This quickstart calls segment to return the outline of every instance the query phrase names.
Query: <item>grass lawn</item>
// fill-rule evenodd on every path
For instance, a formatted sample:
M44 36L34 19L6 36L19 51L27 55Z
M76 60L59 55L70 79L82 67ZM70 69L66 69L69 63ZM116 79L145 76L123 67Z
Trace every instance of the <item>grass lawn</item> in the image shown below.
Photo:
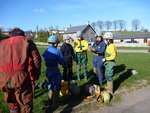
M127 87L129 88L133 86L136 86L137 83L140 83L141 80L147 80L148 84L150 81L150 70L149 72L150 66L150 54L138 53L119 53L118 56L117 60L117 64L114 78L115 90L117 90L117 91L123 88L123 87ZM34 105L33 112L36 113L44 113L43 109L44 101L48 100L47 99L47 92L44 90L36 90L36 97L34 100ZM2 93L0 91L0 109L2 109L4 113L8 113L8 110L6 106L3 101L2 97ZM89 71L92 70L92 55L89 51L88 55L89 59L88 65L88 69ZM44 71L45 69L44 62L42 62L42 69L41 73L40 80L37 81L40 82L44 80L45 78ZM138 74L132 76L131 69L133 69L137 70ZM39 48L40 53L43 53L44 49L45 48ZM86 82L81 81L80 85L81 85ZM74 72L75 74L75 69L76 67L74 65ZM67 107L67 102L65 102L65 103Z

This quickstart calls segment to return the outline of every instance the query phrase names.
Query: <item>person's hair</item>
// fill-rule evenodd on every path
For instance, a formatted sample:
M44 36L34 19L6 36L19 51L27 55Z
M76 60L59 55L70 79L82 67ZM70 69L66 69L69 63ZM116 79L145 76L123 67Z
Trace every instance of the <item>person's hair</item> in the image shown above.
M9 33L10 36L25 36L25 35L24 31L19 28L16 28L12 29Z
M109 43L113 43L114 42L113 39L109 39Z
M96 40L97 38L101 38L101 40L103 40L103 36L96 36Z

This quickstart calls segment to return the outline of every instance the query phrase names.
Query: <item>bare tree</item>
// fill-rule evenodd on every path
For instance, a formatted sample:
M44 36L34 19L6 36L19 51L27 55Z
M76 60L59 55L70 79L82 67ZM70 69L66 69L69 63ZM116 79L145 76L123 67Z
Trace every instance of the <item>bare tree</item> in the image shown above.
M133 20L132 21L132 28L135 32L136 31L140 28L140 26L141 23L139 19L135 19Z
M118 20L118 23L120 31L121 31L126 28L126 22L123 20Z
M0 33L4 30L3 26L0 25Z
M59 28L58 24L57 26L56 24L55 29L58 30Z
M97 25L99 28L101 32L104 26L104 22L102 21L97 21Z
M110 21L106 21L105 24L107 30L111 30L110 29L112 26L112 22Z
M55 28L51 25L49 28L49 30L51 30Z
M95 31L96 23L94 22L92 23L91 24L91 25Z
M116 20L114 21L113 22L114 30L116 31L118 27L118 21Z

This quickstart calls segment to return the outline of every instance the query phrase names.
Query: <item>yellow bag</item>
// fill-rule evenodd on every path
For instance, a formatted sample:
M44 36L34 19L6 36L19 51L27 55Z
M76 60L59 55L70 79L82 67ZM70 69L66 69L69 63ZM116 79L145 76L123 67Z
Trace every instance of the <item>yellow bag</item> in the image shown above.
M62 81L61 84L60 96L65 96L69 95L69 86L67 81Z

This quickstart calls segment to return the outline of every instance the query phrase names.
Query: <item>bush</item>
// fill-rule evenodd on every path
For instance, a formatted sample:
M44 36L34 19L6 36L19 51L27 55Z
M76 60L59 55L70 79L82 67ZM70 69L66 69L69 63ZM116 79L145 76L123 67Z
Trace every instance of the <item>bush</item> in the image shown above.
M41 42L47 42L47 41L49 34L48 32L44 31L39 31L37 34L37 39L35 39L36 41Z

